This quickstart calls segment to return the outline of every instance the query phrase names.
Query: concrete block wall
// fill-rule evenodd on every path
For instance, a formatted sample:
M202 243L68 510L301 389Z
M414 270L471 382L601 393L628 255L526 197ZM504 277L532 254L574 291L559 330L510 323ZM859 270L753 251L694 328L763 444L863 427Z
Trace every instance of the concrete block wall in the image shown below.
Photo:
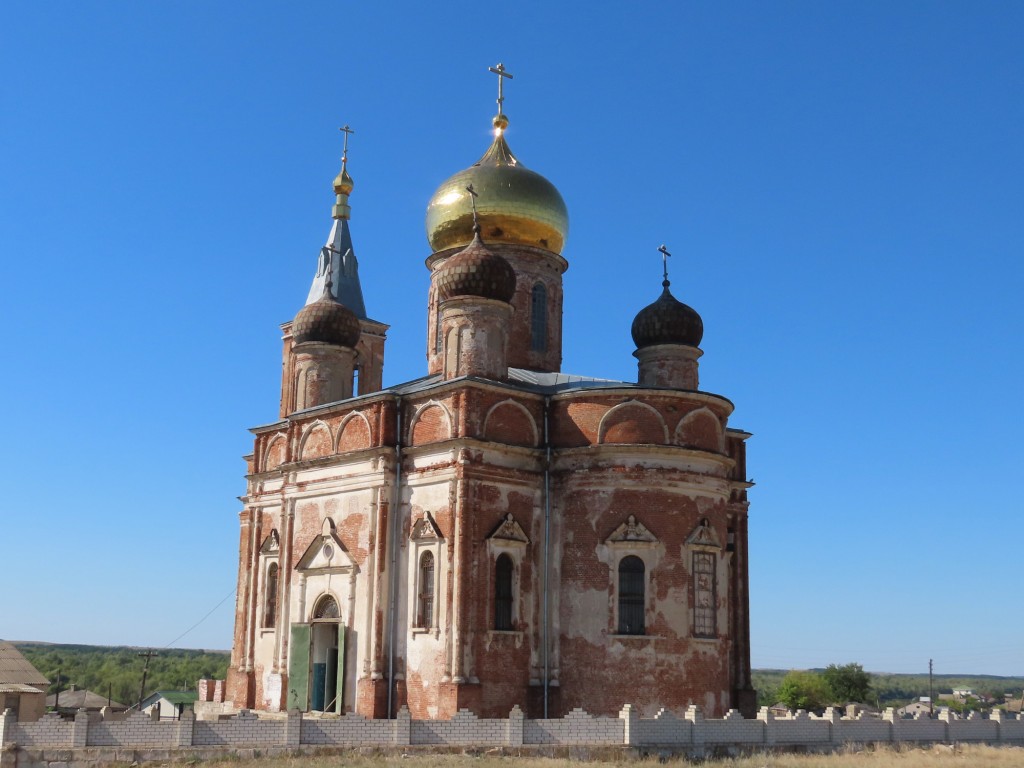
M247 710L221 721L199 721L188 711L177 721L160 721L136 712L124 719L100 718L80 711L72 722L52 714L32 723L18 723L10 709L0 719L0 744L6 749L66 751L88 748L164 751L208 749L298 748L305 745L338 747L431 745L446 746L616 746L672 748L695 756L720 746L831 749L846 743L930 743L975 742L1024 744L1024 721L1020 716L996 712L989 719L975 716L963 720L947 713L939 718L899 719L891 709L880 718L844 718L834 709L819 717L803 712L776 717L763 708L756 719L746 720L735 709L720 719L705 719L699 707L690 706L682 717L664 709L653 718L640 718L637 709L627 704L617 717L595 717L578 708L562 719L526 719L518 706L505 718L480 718L464 709L448 720L413 720L405 706L394 720L376 720L353 714L313 718L293 710L284 717L260 717Z

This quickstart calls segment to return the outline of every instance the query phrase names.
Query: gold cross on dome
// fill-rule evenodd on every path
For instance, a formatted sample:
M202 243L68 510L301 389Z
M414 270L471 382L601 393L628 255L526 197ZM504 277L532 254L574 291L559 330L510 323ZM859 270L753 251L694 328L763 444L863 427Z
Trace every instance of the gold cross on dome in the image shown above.
M472 207L474 224L474 230L478 227L476 200L479 194L475 190L472 184L471 184L466 187L466 191L469 193Z
M503 63L498 63L496 67L489 67L488 70L492 73L498 75L498 97L497 101L498 107L498 115L502 115L502 105L504 100L503 93L503 83L505 78L513 79L513 75L506 72Z
M352 130L348 124L338 129L344 134L343 156L342 159L343 163L347 161L348 141L351 134L354 134L354 130Z
M668 280L667 264L667 260L671 255L664 244L657 249L662 254L663 264L663 280L667 282Z

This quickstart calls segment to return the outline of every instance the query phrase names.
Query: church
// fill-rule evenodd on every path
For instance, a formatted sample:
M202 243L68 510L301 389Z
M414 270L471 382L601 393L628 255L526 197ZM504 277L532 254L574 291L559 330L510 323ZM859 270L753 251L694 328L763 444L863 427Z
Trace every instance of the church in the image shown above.
M630 702L645 716L698 704L710 718L734 709L753 717L756 697L750 678L746 442L750 434L728 425L733 403L698 387L702 317L672 295L666 271L660 296L637 313L631 327L639 369L635 383L561 373L563 282L569 214L560 192L545 177L523 165L508 146L500 87L493 142L476 163L444 180L426 206L426 230L430 247L425 376L409 382L382 387L387 324L367 315L351 233L347 144L334 188L333 222L305 304L283 330L283 369L278 420L255 428L240 519L237 601L227 696L238 708L391 716L406 705L414 718L447 718L464 708L482 717L505 717L516 704L530 717L560 717L577 707L610 716Z

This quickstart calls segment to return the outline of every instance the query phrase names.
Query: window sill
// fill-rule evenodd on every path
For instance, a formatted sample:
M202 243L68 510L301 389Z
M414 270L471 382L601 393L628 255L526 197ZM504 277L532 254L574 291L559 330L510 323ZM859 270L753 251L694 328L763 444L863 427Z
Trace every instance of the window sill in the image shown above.
M435 627L429 628L425 628L418 627L410 629L413 636L429 635L433 635L436 639L439 635L439 629Z
M611 634L607 637L611 639L621 641L653 641L662 639L661 636L646 634Z
M525 632L516 630L492 630L488 630L488 636L520 638L524 637Z

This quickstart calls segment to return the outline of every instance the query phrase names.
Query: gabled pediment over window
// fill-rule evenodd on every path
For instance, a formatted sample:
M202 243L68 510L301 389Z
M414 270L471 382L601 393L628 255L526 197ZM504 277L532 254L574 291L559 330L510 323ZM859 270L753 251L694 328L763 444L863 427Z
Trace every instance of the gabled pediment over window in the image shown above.
M707 519L703 519L689 536L686 543L690 546L715 548L720 550L721 546L714 528L709 523Z
M417 541L430 542L443 540L443 536L429 511L424 513L423 517L419 518L414 522L410 536L412 540Z
M495 543L512 544L528 544L529 540L523 529L510 512L492 533L488 538Z
M617 545L656 544L657 539L643 524L636 520L635 516L630 515L626 522L622 523L606 540L606 544Z
M355 568L354 563L336 534L334 523L330 518L326 518L323 524L321 534L314 538L296 564L296 570L311 572L345 571Z
M279 536L276 529L272 529L270 533L264 541L260 549L260 555L275 557L275 556L279 555L280 547Z

